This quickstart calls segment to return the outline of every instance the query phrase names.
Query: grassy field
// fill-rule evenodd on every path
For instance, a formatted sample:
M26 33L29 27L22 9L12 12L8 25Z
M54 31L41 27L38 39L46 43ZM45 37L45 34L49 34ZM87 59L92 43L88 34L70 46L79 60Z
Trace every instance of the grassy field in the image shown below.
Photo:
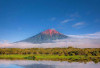
M67 56L61 55L63 56L55 55L42 55L44 54L40 55L30 55L32 54L28 55L22 55L16 54L18 55L14 54L16 55L12 54L14 55L0 55L0 59L28 59L33 60L33 58L30 58L34 56L35 57L34 60L55 60L68 61L88 61L86 62L91 61L100 62L100 56L86 56L82 55L72 56Z
M80 57L83 58L86 56L66 56L62 55L64 56L54 55L18 55L14 54L16 55L12 54L14 55L0 55L0 59L25 59L25 57L34 56L37 58L35 59L67 59L72 58L79 59ZM90 56L93 57L98 57L96 56Z

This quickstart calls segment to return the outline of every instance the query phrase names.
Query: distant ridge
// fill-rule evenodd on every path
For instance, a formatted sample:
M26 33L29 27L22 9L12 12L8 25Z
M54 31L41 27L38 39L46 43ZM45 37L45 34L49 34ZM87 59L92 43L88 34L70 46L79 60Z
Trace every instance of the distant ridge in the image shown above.
M62 34L54 29L50 29L46 30L42 32L40 32L40 33L36 35L21 41L18 42L23 42L36 43L46 43L54 41L52 40L63 39L64 39L69 37L67 36L63 34Z

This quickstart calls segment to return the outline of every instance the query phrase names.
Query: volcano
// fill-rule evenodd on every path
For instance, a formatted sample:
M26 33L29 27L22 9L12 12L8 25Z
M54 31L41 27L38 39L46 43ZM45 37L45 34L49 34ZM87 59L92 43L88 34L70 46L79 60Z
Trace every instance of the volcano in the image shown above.
M50 29L46 30L42 32L41 32L38 34L34 36L28 38L24 40L18 42L23 42L36 43L46 43L53 42L53 40L62 39L68 38L69 37L65 35L60 33L60 32L57 31L53 29Z

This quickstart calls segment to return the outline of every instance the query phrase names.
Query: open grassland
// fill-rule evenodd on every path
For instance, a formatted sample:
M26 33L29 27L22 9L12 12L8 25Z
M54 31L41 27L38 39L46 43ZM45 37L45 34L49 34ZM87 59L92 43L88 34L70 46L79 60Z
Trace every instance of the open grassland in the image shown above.
M83 55L79 56L81 55L73 56L67 56L61 55L63 56L55 55L42 55L44 54L40 55L31 55L33 54L27 55L22 55L14 54L16 55L12 54L14 55L0 55L0 59L22 59L26 60L24 59L29 60L55 60L59 61L57 60L64 61L77 62L90 62L88 61L100 62L100 56L83 56L85 55L81 56ZM33 57L35 58L32 58Z

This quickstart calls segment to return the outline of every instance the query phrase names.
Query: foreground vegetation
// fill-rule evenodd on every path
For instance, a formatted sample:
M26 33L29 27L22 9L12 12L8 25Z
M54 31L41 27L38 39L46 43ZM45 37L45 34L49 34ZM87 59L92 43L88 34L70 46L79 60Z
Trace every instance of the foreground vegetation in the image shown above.
M67 56L61 55L63 56L55 55L42 55L44 54L40 55L33 55L31 54L27 55L29 54L25 55L14 54L12 55L0 55L0 59L9 59L13 60L17 59L21 59L28 60L26 59L31 60L50 60L59 61L57 60L62 61L75 62L88 62L92 61L96 63L100 62L100 56L83 56L85 55L81 56L80 55L74 56Z
M28 59L43 60L59 60L63 61L76 62L85 62L94 61L95 63L100 62L100 48L83 48L85 49L77 48L70 47L66 48L28 48L24 49L16 48L1 48L0 51L0 59Z

